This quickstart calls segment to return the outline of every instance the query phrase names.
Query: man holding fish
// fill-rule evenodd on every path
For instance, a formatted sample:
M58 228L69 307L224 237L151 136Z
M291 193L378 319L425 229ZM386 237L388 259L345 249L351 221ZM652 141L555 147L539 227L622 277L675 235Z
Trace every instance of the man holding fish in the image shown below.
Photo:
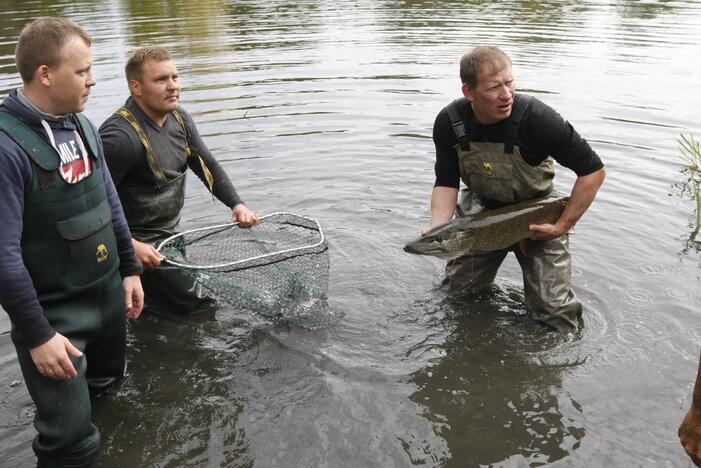
M530 200L553 197L554 160L575 172L578 176L563 210L553 219L533 217L526 233L528 239L496 250L484 251L472 250L447 262L446 281L452 294L476 293L491 284L501 263L509 252L514 252L523 270L525 300L528 312L538 321L558 329L577 326L582 307L570 286L571 267L568 234L592 202L605 177L603 163L585 140L581 138L568 122L547 105L530 96L516 93L510 58L497 47L484 46L476 48L462 57L460 68L463 98L455 101L442 110L435 120L433 135L436 152L436 181L432 193L430 226L421 232L424 236L453 218L485 209L509 210L509 206ZM467 187L457 204L461 178ZM507 221L503 229L510 229Z

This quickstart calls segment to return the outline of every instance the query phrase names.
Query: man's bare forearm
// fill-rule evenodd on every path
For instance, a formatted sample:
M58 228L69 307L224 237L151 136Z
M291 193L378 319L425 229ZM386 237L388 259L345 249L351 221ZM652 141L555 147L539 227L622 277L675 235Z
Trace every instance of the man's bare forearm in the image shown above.
M453 218L457 205L458 189L450 187L437 186L432 190L431 205L431 218L430 227L434 227L449 221Z
M561 225L565 228L565 233L570 230L587 210L595 198L597 193L605 178L605 169L603 168L591 174L577 178L571 192L569 201L558 222Z

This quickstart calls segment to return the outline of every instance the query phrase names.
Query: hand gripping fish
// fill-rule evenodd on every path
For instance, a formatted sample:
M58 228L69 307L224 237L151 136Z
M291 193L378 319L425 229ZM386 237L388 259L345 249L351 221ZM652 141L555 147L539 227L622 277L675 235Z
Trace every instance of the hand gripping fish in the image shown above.
M454 219L444 224L437 226L421 237L405 245L404 250L413 254L435 256L444 259L452 259L471 252L483 252L499 250L508 247L532 236L533 232L527 228L532 224L556 223L568 202L569 197L532 199L531 200Z

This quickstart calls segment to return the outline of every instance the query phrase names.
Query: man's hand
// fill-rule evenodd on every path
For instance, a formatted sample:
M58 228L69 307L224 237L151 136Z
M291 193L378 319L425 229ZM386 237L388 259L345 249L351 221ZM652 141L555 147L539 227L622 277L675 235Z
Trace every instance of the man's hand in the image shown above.
M59 380L68 380L77 377L77 372L68 355L79 357L83 355L81 351L72 345L68 339L57 332L50 340L34 348L30 349L30 355L40 374L48 378Z
M260 219L258 215L247 208L243 203L239 203L233 208L231 222L238 222L240 226L246 228L254 226L260 224Z
M678 430L678 435L681 443L684 449L695 465L701 466L701 412L692 404Z
M534 232L531 239L536 240L551 240L562 236L571 231L581 217L587 210L594 199L599 189L605 178L605 169L602 168L595 172L585 176L579 176L576 180L571 192L569 202L555 224L550 224L530 225L528 229Z
M533 232L531 239L534 240L550 240L555 239L564 235L568 233L570 228L564 228L562 224L559 220L554 224L535 224L529 225L529 230Z
M144 294L139 276L135 275L126 277L123 280L123 286L125 297L126 309L127 317L131 319L138 319L144 307Z
M157 268L165 258L157 251L153 245L141 242L135 239L132 239L132 243L134 247L137 257L141 262L146 270Z

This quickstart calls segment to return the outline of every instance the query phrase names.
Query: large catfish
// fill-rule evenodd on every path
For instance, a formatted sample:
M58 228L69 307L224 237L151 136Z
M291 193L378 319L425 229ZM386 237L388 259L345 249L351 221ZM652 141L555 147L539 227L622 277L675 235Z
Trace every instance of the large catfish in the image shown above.
M508 247L532 236L533 232L528 229L531 224L556 223L568 202L569 197L550 197L530 200L499 208L457 218L432 229L423 236L405 245L404 250L413 254L434 256L444 259L452 259L468 253L494 251Z

